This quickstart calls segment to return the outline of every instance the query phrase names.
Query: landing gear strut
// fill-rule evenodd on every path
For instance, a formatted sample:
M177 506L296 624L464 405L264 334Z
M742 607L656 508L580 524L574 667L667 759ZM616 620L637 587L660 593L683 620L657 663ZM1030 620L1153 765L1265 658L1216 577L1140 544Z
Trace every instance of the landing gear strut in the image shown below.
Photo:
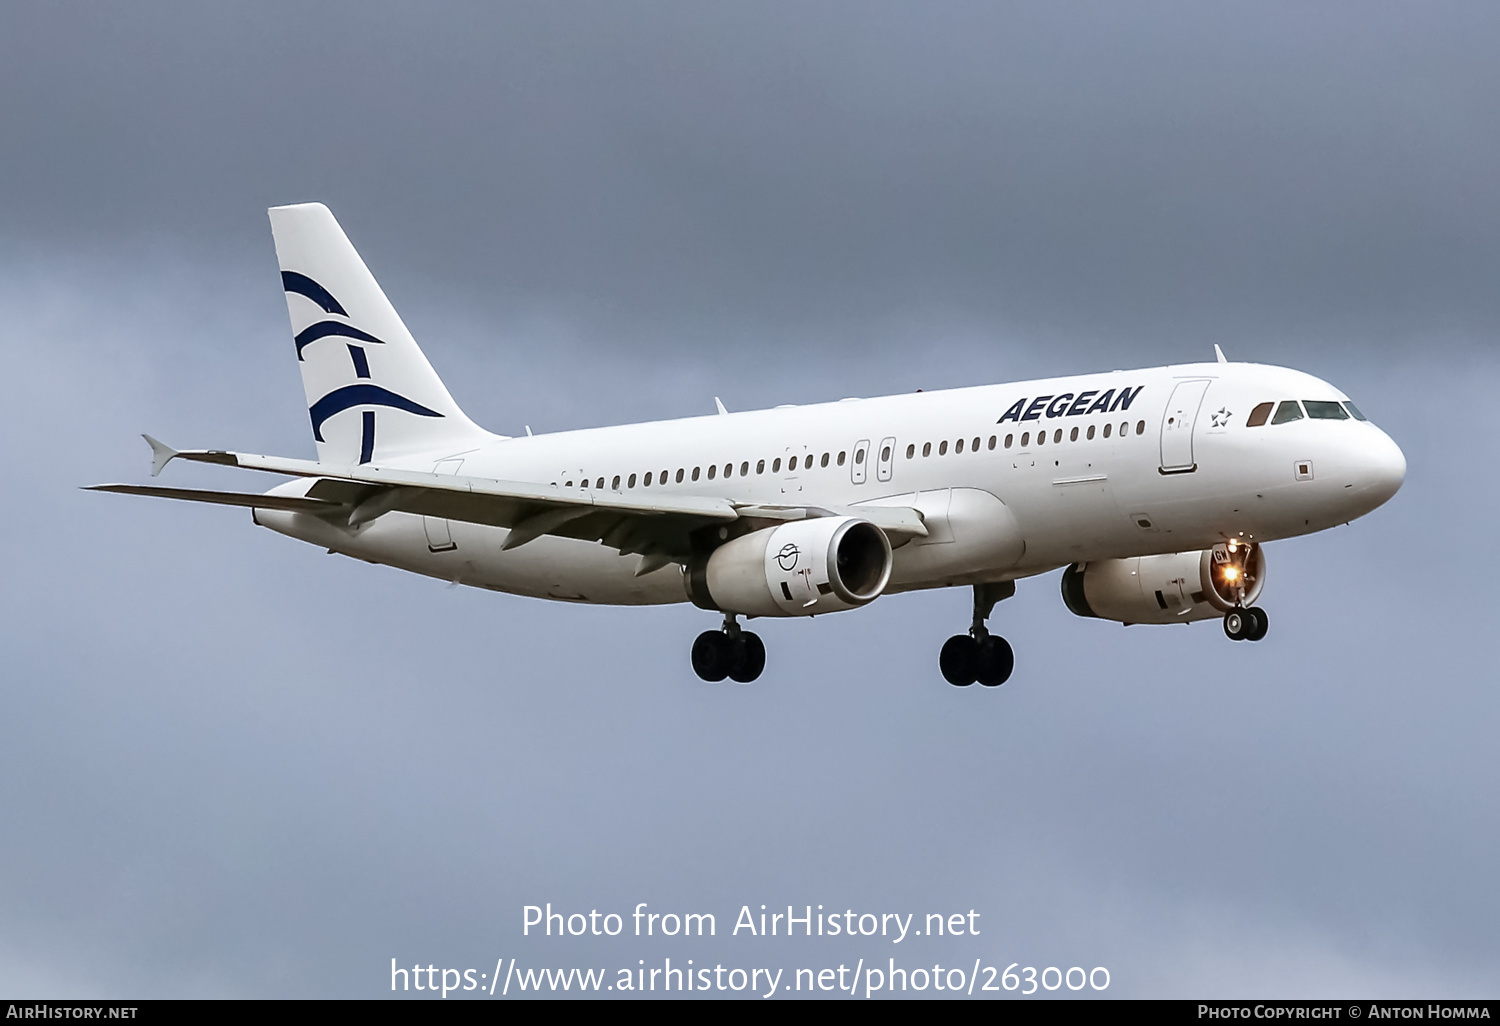
M974 585L973 618L970 633L952 636L943 646L940 655L940 668L945 681L963 688L977 682L984 686L993 687L1004 684L1010 677L1014 667L1013 649L1003 637L990 634L985 624L996 603L1014 594L1015 587L1013 582Z
M740 683L749 683L757 679L764 669L766 654L764 645L758 635L741 629L734 613L725 613L723 629L716 631L707 631L699 635L692 647L691 659L694 670L701 679L710 682L719 682L728 677Z
M1224 617L1224 629L1226 636L1235 641L1247 640L1252 641L1262 640L1268 632L1268 617L1264 609L1257 607L1231 609Z

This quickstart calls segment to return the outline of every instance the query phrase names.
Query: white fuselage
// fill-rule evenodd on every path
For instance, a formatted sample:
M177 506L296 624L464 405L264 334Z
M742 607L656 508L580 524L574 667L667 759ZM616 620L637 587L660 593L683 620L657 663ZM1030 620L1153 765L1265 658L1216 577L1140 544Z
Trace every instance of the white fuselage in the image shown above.
M1311 418L1246 427L1251 408L1266 402L1346 400L1334 386L1299 371L1252 364L1205 363L958 389L502 439L462 452L427 452L385 461L392 467L512 481L542 482L566 491L717 496L739 503L817 507L902 506L921 510L929 534L896 547L889 591L1011 580L1074 562L1205 549L1232 537L1261 542L1322 530L1369 512L1395 494L1405 474L1405 459L1393 441L1371 422ZM256 523L347 555L473 586L539 597L610 604L686 602L681 567L671 565L637 576L641 561L599 543L549 536L503 551L507 530L395 512L353 529L306 514L256 510ZM310 487L304 479L275 490L296 495Z

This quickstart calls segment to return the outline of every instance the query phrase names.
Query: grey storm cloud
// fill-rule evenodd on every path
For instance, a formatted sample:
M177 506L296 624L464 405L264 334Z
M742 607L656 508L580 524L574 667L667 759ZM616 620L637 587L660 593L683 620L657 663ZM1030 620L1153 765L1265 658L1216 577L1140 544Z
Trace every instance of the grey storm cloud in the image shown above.
M382 996L391 961L489 969L498 956L560 967L693 958L738 965L833 966L862 957L1110 968L1115 996L1494 995L1500 958L1495 690L1484 545L1493 528L1500 138L1499 13L1485 5L665 4L7 5L0 13L0 345L8 371L0 638L6 657L0 777L0 992L12 996ZM329 203L467 412L495 431L546 430L759 406L1204 358L1219 341L1231 357L1295 365L1341 386L1404 447L1411 470L1395 501L1349 527L1269 546L1271 640L1230 647L1215 626L1125 629L1068 615L1052 575L1024 582L996 616L1019 653L1016 677L996 694L947 688L936 674L936 647L969 617L962 591L894 596L844 616L766 625L768 672L754 687L702 686L685 658L701 610L579 608L471 591L324 554L256 529L242 513L83 493L77 485L146 477L145 430L173 444L312 454L264 207L304 199ZM742 904L927 913L979 910L984 934L916 946L724 936ZM521 937L521 906L549 902L562 909L713 911L722 936L700 944ZM218 468L172 467L172 484L254 487Z

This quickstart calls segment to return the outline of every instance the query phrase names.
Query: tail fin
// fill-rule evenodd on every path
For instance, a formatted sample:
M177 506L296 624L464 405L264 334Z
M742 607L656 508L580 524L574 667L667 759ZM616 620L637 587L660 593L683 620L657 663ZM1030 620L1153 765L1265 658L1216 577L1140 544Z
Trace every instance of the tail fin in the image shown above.
M360 464L426 451L456 452L496 437L478 427L461 411L327 207L312 203L270 208L269 213L319 459L326 462Z

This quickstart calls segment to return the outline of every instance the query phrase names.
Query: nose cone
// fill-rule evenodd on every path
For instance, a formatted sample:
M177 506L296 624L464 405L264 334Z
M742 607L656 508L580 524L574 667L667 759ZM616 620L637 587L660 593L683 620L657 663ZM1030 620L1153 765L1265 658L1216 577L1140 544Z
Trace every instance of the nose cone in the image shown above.
M1355 489L1367 511L1383 504L1396 494L1404 481L1406 470L1406 460L1399 446L1385 433L1371 424L1370 429L1360 441L1355 457L1356 472Z

